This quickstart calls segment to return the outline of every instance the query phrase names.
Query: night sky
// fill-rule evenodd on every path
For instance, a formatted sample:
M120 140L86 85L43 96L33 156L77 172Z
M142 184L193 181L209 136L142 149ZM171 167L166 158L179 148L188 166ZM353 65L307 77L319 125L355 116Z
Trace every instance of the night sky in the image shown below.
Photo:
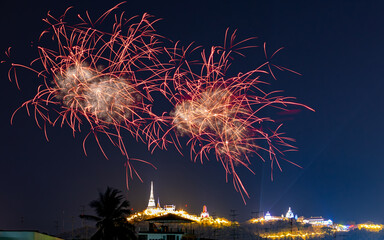
M83 153L82 142L87 131L73 137L69 127L48 127L49 142L24 109L16 114L13 125L9 124L12 114L22 103L33 97L41 80L29 71L19 71L20 92L7 78L8 64L0 64L1 91L0 198L0 229L33 229L55 233L55 221L59 221L60 231L80 226L79 211L97 196L97 192L109 186L121 189L135 211L144 209L148 203L150 180L155 182L155 198L159 197L161 204L172 204L198 215L205 204L211 214L229 218L230 209L238 210L237 220L248 220L254 212L270 211L272 215L282 215L290 206L298 216L322 216L340 223L372 221L384 224L384 149L383 145L384 99L382 92L384 88L384 61L380 60L384 54L384 1L262 1L129 1L119 8L129 17L147 12L162 20L155 25L158 33L186 45L193 42L206 48L223 43L225 29L238 30L238 38L259 37L253 43L260 46L265 42L270 51L285 47L276 59L278 63L301 73L302 77L285 71L277 73L278 80L270 80L269 89L284 90L286 96L296 96L298 101L314 108L316 112L303 110L296 115L280 116L286 120L282 130L295 140L299 151L286 154L288 159L301 165L302 169L282 161L282 173L275 168L272 183L269 163L261 164L259 159L253 158L254 175L244 170L240 171L250 196L246 205L230 183L225 183L225 173L220 163L213 159L203 164L194 163L171 148L167 151L156 150L151 156L144 144L138 143L127 133L125 138L130 156L153 162L157 166L156 170L145 164L135 164L144 182L136 178L130 181L130 189L126 191L124 158L116 148L106 142L104 146L109 160L104 158L95 141L89 140L87 144L88 157ZM42 21L49 10L55 16L60 16L68 6L75 6L73 11L83 14L87 9L92 16L98 16L119 1L2 1L0 9L1 36L0 41L1 59L6 59L3 51L12 46L12 61L27 64L38 56L34 46L41 32L47 27ZM265 61L262 47L246 51L246 58L236 58L232 73L249 71ZM86 207L86 213L92 213L90 208Z

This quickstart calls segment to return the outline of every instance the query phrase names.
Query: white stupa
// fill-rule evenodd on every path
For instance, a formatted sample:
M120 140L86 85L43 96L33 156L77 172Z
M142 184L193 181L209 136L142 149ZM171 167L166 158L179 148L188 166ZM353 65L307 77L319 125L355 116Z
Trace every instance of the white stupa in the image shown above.
M287 212L285 217L290 219L294 218L294 215L291 209L291 207L289 207L288 212Z
M264 218L267 222L268 221L272 219L272 217L269 211L268 210Z
M153 181L151 181L151 187L150 196L147 209L152 209L156 208L156 204L154 199L153 188Z

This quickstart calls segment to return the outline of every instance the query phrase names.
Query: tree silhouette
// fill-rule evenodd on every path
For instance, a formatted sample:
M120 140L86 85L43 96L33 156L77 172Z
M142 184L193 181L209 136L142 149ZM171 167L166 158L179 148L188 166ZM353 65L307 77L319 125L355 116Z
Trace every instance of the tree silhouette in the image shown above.
M108 187L104 193L99 192L99 198L90 202L89 206L95 210L97 216L87 215L80 215L80 219L81 218L97 222L96 223L97 231L91 238L91 240L120 240L137 239L134 229L133 225L127 222L126 217L130 214L129 203L124 197L119 190L112 188Z

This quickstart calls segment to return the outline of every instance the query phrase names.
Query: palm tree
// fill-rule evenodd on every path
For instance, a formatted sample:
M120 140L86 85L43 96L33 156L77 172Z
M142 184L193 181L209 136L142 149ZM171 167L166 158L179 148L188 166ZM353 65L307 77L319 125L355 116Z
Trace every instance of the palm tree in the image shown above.
M96 222L97 231L91 238L91 240L121 240L136 239L136 237L133 225L127 222L126 217L130 214L129 203L123 196L119 190L112 188L108 187L104 193L99 192L99 196L97 200L94 200L90 202L89 206L95 210L97 216L87 215L80 215L80 218L91 220Z

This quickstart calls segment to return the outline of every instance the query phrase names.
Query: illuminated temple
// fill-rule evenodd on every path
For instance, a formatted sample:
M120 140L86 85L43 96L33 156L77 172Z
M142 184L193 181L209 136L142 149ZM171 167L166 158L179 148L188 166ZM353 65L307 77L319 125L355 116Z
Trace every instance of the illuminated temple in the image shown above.
M206 205L203 206L203 210L199 216L190 214L183 210L177 210L175 205L171 204L165 205L161 208L159 197L158 199L157 206L155 202L154 185L152 181L151 182L150 194L147 207L144 211L136 213L128 217L127 220L134 223L145 221L150 218L164 216L170 214L176 215L193 221L194 223L218 226L231 226L232 222L224 218L214 218L210 216Z
M296 222L318 226L329 226L333 225L333 221L329 219L330 220L325 220L324 218L320 217L309 217L311 218L298 217L298 214L294 215L293 211L292 210L289 206L288 210L285 215L283 214L282 213L281 217L277 216L272 216L268 210L264 217L256 218L250 220L251 223L258 223L276 221L288 221L295 220Z

